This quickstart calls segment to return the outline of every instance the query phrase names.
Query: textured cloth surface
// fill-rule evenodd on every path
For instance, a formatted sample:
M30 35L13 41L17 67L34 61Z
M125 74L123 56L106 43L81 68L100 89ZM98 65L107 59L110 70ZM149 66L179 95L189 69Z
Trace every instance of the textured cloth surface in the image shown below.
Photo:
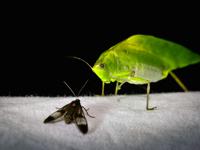
M98 97L79 97L81 103L85 108L89 108L88 114L95 116L95 118L90 118L85 114L88 122L89 130L87 134L83 135L77 128L74 123L67 125L63 120L52 124L43 124L44 119L57 109L76 99L72 97L0 97L0 150L21 150L25 149L30 150L48 150L46 149L57 150L69 149L76 150L105 150L103 149L116 150L135 149L139 150L154 149L167 150L171 149L182 150L190 149L195 150L199 150L200 146L200 92L191 92L187 93L173 93L151 94L150 106L158 106L157 110L151 111L145 111L146 99L146 95L127 95Z

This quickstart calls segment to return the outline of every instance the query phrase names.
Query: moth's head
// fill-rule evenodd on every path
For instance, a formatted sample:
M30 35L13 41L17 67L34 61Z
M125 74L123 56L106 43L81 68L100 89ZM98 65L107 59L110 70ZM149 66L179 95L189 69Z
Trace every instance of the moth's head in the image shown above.
M81 100L77 99L71 102L75 105L74 106L80 105L80 101Z

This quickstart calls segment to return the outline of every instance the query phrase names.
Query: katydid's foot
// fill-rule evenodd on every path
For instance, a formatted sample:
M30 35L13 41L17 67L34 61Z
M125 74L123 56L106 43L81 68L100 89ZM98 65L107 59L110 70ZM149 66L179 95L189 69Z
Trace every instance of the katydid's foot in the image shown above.
M146 110L154 110L158 108L156 107L152 107L150 108L146 108Z

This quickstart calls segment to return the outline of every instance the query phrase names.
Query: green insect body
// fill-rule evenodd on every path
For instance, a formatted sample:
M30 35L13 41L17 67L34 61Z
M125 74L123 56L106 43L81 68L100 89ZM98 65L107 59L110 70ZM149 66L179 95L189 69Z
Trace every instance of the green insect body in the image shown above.
M155 109L149 107L150 82L156 82L165 78L171 73L172 76L185 92L187 89L184 85L179 79L172 71L178 68L186 67L186 66L200 62L200 55L197 54L191 51L187 48L175 43L162 39L153 36L145 35L133 35L127 39L113 46L106 51L102 53L92 68L93 72L101 79L102 83L102 95L104 95L104 83L108 84L112 82L117 82L116 86L115 93L116 94L123 84L127 82L131 84L147 84L147 102L146 109L149 110Z
M104 85L112 82L116 82L115 94L117 94L121 87L124 83L137 84L147 84L147 95L146 110L152 110L156 107L149 108L149 104L150 82L156 82L165 78L170 74L184 91L188 91L186 87L176 75L172 71L176 69L186 67L186 66L200 62L200 55L197 54L191 51L187 48L181 45L163 39L148 35L133 35L126 39L113 46L101 54L96 62L92 68L87 62L82 59L77 57L72 57L82 61L88 65L97 76L101 79L102 83L102 95L104 95Z

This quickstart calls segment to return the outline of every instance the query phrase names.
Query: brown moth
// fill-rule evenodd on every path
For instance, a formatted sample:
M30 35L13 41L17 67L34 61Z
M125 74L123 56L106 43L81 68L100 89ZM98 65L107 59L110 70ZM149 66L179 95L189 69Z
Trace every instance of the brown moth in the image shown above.
M44 120L44 123L53 123L59 120L64 119L65 123L68 124L72 123L73 122L77 125L78 129L84 134L86 134L88 131L88 125L83 109L84 109L88 116L94 118L93 116L89 115L89 114L87 111L89 110L82 106L79 99L77 99L59 109L53 113ZM68 86L66 82L64 82L68 87L74 95L75 95L71 88ZM86 84L88 82L86 82L79 92L80 94L80 92Z

